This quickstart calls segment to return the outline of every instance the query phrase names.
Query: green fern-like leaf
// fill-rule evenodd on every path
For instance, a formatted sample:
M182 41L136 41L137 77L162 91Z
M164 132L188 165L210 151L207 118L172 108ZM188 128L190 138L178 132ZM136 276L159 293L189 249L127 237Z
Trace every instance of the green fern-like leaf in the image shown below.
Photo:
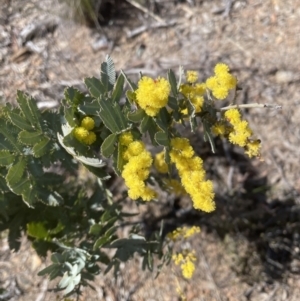
M111 91L115 83L116 79L115 67L113 61L109 55L106 56L106 61L101 64L101 81L106 91L107 92Z
M115 85L114 89L112 93L112 101L115 102L119 102L123 93L123 88L125 79L124 78L123 74L120 74Z
M50 151L50 147L51 143L50 139L47 137L43 137L43 139L39 142L34 145L33 149L33 153L36 158L42 157L43 156L48 152Z
M43 133L39 131L33 132L29 132L25 130L19 133L18 138L20 142L26 145L33 145L39 142L43 139Z
M7 113L11 122L22 130L29 130L29 131L33 129L33 127L27 121L24 117L17 113L9 110L7 110Z
M9 186L11 186L19 182L23 176L26 165L26 159L23 157L19 157L18 160L18 162L10 167L7 174L6 179Z
M10 144L9 150L12 150L17 152L18 153L22 153L23 149L23 148L22 144L18 141L17 136L13 127L15 127L10 123L6 123L4 119L0 119L0 133L4 136L6 141L4 141L0 144Z
M106 89L102 82L98 79L94 77L90 78L85 78L84 81L85 84L88 89L89 93L95 98L100 98L106 91Z
M15 158L15 155L10 152L11 151L5 150L0 150L0 165L5 166L9 165L14 162Z
M103 122L108 129L113 133L119 133L129 128L130 128L124 115L123 114L119 105L115 103L113 103L109 100L101 100L100 103L101 111L98 113Z
M34 129L37 129L42 130L41 125L41 121L42 121L40 112L36 104L36 101L31 97L27 95L21 91L17 91L17 101L22 112L27 121L29 122Z

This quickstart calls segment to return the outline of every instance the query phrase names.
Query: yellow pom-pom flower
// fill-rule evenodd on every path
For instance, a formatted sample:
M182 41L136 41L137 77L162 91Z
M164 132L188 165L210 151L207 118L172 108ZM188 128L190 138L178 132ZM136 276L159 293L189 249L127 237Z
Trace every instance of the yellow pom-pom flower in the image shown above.
M236 78L229 73L229 68L226 64L220 63L218 63L215 67L214 69L215 75L211 77L206 80L206 87L212 91L213 96L217 99L221 100L225 99L228 95L230 90L235 88L237 84L237 82Z
M213 134L217 136L224 136L226 132L226 126L224 122L220 121L217 122L213 125L211 129Z
M83 142L88 145L90 145L96 141L96 134L94 132L90 131L88 134L88 136L83 139Z
M82 127L76 127L73 132L75 138L79 141L84 144L90 145L96 141L96 135L94 132L90 131L89 131L85 128L81 126Z
M188 83L192 83L192 84L196 82L198 79L198 72L190 70L189 69L186 73L186 79Z
M81 127L82 127L89 131L94 129L95 123L94 119L90 117L86 116L88 117L84 117L81 122Z
M224 115L229 122L233 125L235 125L241 122L241 115L238 109L230 109L226 111Z
M166 107L171 88L169 82L163 78L159 78L155 80L151 78L144 76L138 83L138 88L136 91L136 99L139 106L145 111L147 115L152 116L156 116L161 108Z
M76 139L82 142L89 134L89 131L87 130L83 127L76 127L74 130L74 135Z
M125 132L121 134L119 138L119 140L120 144L124 146L128 146L132 141L133 143L133 137L131 132Z

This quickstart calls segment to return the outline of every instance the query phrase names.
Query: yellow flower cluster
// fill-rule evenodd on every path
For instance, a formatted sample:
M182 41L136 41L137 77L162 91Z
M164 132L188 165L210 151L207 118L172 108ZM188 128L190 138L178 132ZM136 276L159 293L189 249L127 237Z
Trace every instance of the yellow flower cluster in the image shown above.
M182 84L179 91L188 99L189 99L195 108L195 112L197 113L201 112L203 105L204 101L204 97L203 96L206 90L205 85L204 83L198 83L193 85L187 84ZM188 76L188 72L187 75L187 80L193 81L192 76ZM185 108L182 112L183 114L187 114L189 112ZM189 72L194 72L192 71L186 71Z
M191 196L193 203L193 208L202 210L206 212L212 212L215 208L214 195L212 182L208 180L205 182L205 172L203 168L203 162L200 157L196 156L193 149L190 144L188 139L178 137L171 139L171 147L170 156L171 162L175 164L181 179L181 182L187 193Z
M201 229L199 228L201 227L195 226L191 227L180 227L176 229L172 232L168 234L168 238L174 241L178 240L182 238L188 238L194 235L195 234L200 233Z
M92 117L84 117L81 122L81 126L75 128L73 133L74 133L75 138L82 143L89 145L90 145L96 141L96 135L92 130L94 129L95 123Z
M124 160L128 161L124 166L122 173L122 177L123 177L128 188L128 194L131 199L135 200L141 198L145 201L149 201L156 197L156 193L150 188L146 186L145 181L148 177L150 172L150 168L152 164L152 158L150 152L147 151L143 142L139 141L134 141L132 134L129 132L125 132L120 137L119 142L125 149L122 155Z
M250 138L253 134L251 129L249 128L248 123L246 120L241 120L241 115L238 109L230 109L225 112L224 116L232 126L233 128L230 133L229 136L229 141L234 144L238 145L245 148L245 152L250 158L254 156L259 156L260 154L260 140L250 140Z
M197 258L196 259L195 252L193 251L186 251L181 253L175 254L172 257L172 259L176 265L180 265L181 270L183 277L187 279L191 279L193 275L195 270L195 266L194 262L195 262Z
M229 73L229 68L226 64L220 63L219 63L215 66L214 71L215 75L213 77L209 77L206 81L206 87L212 91L213 96L217 99L222 100L226 98L228 96L229 90L233 89L236 87L237 81L235 77Z
M138 83L138 88L136 91L136 99L139 106L144 110L145 110L146 114L153 117L157 115L160 109L166 106L168 101L168 97L170 93L171 89L169 82L163 78L159 78L155 80L151 78L145 76L140 79Z

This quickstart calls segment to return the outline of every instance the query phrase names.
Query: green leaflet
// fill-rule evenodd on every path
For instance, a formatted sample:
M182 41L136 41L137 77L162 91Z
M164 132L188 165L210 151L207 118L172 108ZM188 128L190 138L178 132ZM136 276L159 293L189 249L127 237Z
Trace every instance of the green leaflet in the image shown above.
M45 223L39 222L31 222L26 225L28 235L35 238L42 239L46 239L48 236L48 231L44 224Z
M175 95L175 98L178 94L177 87L176 78L174 73L170 68L168 71L167 77L168 75L168 80L171 86L171 90L174 97Z
M82 105L81 103L78 107L79 112L83 113L85 115L95 115L97 111L99 111L100 106L99 105L99 101L100 100L91 98L87 98L83 100Z
M135 122L141 122L146 115L145 111L143 109L139 109L133 112L129 112L127 115L127 117L130 121Z
M17 101L23 114L26 119L30 123L33 128L41 130L41 115L38 109L35 101L33 98L18 90L17 95Z
M6 138L5 140L7 141L0 142L1 144L1 146L6 146L4 145L10 144L9 150L17 151L18 153L22 153L23 151L23 147L18 141L15 133L12 131L11 130L8 125L5 121L4 119L0 119L0 133ZM10 125L13 127L13 126L11 123Z
M157 132L155 135L155 141L160 145L167 147L169 147L170 144L168 134L164 132Z
M89 165L83 163L83 164L86 168L100 179L103 180L107 180L111 178L111 176L103 169L99 168Z
M165 107L161 109L158 114L157 117L153 118L155 122L158 126L159 128L165 132L167 132L171 119L170 120L170 115Z
M36 190L35 185L32 185L31 180L28 184L24 185L23 190L22 188L22 193L23 201L30 207L32 207L36 200Z
M123 155L125 147L119 143L118 142L118 146L115 150L113 154L113 166L115 173L119 176L121 176L121 172L123 171L123 168L126 163L126 162L123 157Z
M11 186L19 182L23 175L26 165L26 159L23 157L19 157L17 163L11 166L8 171L6 178L8 185Z
M88 90L92 96L96 98L100 98L106 91L105 87L104 86L100 80L94 77L90 78L86 78L85 77L84 82Z
M62 197L58 192L54 191L51 192L44 188L40 187L38 187L37 192L38 198L45 204L49 206L58 206L63 204L64 202L63 198Z
M124 79L124 77L122 73L121 73L118 78L111 96L113 102L119 102L123 93Z
M14 162L15 158L15 155L11 154L8 150L0 150L0 165L5 166L9 165Z
M73 87L67 87L64 92L64 96L68 104L74 107L78 106L81 102L84 97L85 97L83 93L77 89Z
M158 131L156 123L155 123L151 117L147 115L142 121L141 124L141 132L144 133L148 132L150 136L151 140L154 145L156 145L156 141L155 141L154 137L157 131Z
M109 157L113 154L115 147L115 143L117 140L117 135L115 134L111 134L105 139L101 146L101 153L103 156L108 158Z
M44 137L42 132L39 131L35 132L29 132L25 130L24 130L19 133L18 138L20 142L26 145L33 145L41 141L43 138Z
M110 100L101 100L100 103L101 111L98 113L104 124L112 133L119 133L127 129L129 129L129 124L128 126L127 121L121 110L120 106L116 103L112 103L112 101Z
M22 130L33 130L33 128L27 120L19 114L16 113L9 110L7 110L8 115L11 122L15 125Z
M43 137L43 139L39 142L34 145L33 149L33 153L36 158L42 157L44 155L49 151L50 151L50 139L47 137Z
M112 89L115 83L116 77L115 69L113 61L109 55L107 55L106 58L105 63L104 61L101 65L101 72L100 77L101 75L101 81L105 89L105 92L110 92Z

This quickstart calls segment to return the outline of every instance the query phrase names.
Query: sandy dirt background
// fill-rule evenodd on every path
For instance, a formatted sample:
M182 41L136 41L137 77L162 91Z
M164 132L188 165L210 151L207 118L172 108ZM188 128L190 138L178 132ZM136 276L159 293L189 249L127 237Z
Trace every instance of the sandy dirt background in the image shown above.
M87 76L98 76L100 65L107 53L113 58L117 70L123 69L130 76L137 79L140 71L151 76L165 75L168 69L178 70L178 66L199 71L201 79L208 78L217 62L223 62L229 65L242 88L237 100L239 104L253 103L281 105L282 109L251 109L243 111L258 138L262 140L262 160L248 160L240 150L217 140L218 154L212 155L207 145L196 135L192 139L197 151L205 161L208 176L215 184L217 208L215 213L208 215L196 213L189 209L190 204L184 200L179 203L180 210L165 222L198 225L202 228L201 235L189 242L198 252L197 271L192 281L186 282L181 279L177 270L165 269L156 281L153 274L139 272L140 261L136 259L124 266L121 275L115 283L111 276L99 277L95 280L96 292L85 288L79 300L148 300L181 300L175 290L177 280L188 300L246 300L300 300L300 142L300 0L260 0L237 1L205 0L141 2L154 16L144 12L123 1L113 2L103 10L105 24L94 28L73 22L72 14L64 5L56 0L31 1L9 0L0 0L0 103L15 102L16 89L25 90L36 98L41 108L54 108L59 104L64 88L72 84L83 90L82 79ZM21 250L14 254L10 253L4 236L0 242L0 288L9 288L12 294L6 300L60 300L60 295L51 291L55 284L35 275L45 265L45 260L37 257L24 237ZM160 212L168 208L151 208L140 217L147 226L155 228ZM165 26L158 25L160 21L165 22Z

